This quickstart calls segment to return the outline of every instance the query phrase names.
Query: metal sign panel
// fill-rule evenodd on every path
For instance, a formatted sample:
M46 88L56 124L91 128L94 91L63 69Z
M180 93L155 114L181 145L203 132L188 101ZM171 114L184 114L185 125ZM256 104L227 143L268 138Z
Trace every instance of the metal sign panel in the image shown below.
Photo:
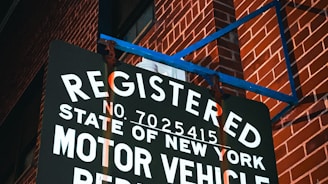
M82 184L97 183L117 183L121 184L138 183L214 183L218 184L231 183L254 183L258 184L267 183L278 183L272 139L270 121L268 109L261 103L233 96L224 96L219 104L213 98L209 90L178 80L154 73L122 63L117 63L115 67L107 71L107 67L101 56L59 41L54 41L51 46L50 53L49 70L46 89L46 97L42 131L37 183L77 183Z

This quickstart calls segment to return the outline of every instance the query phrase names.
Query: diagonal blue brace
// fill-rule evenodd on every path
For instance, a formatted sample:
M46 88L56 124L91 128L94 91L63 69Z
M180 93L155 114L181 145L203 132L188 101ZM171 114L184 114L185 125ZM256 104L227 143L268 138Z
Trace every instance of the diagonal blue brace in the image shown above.
M275 6L276 3L274 1L260 8L246 16L232 23L216 32L197 42L182 50L178 52L174 55L172 56L179 58L184 57L189 54L211 42L217 39L235 29L246 22L259 15L266 11L274 6Z
M214 75L218 76L221 82L243 89L250 91L270 97L287 103L294 103L294 98L288 95L266 88L247 81L218 72L183 60L179 58L160 53L140 46L136 45L130 43L104 34L100 34L100 39L102 39L115 42L115 48L129 53L144 57L148 59L156 61L165 64L190 72L198 74L202 76L214 76Z

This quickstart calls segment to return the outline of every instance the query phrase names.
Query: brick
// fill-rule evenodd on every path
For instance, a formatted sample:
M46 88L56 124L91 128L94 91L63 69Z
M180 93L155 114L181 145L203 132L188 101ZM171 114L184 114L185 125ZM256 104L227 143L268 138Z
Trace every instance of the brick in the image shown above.
M239 43L241 46L246 44L251 38L251 35L250 31L245 32L242 36L239 36Z
M199 33L202 29L205 29L203 28L207 26L206 25L210 23L210 22L214 20L212 16L206 16L206 18L205 16L201 22L200 21L196 28L194 29L195 31L195 33Z
M315 167L326 160L327 158L324 149L320 149L313 154L307 157L303 161L296 165L291 169L292 180L295 180L304 174L311 169Z
M235 1L235 6L237 7L235 11L236 11L236 17L240 18L242 13L243 12L248 9L249 6L253 3L255 2L253 1L243 1L240 3L239 3Z
M277 148L275 148L275 151L276 161L280 161L280 159L284 157L287 153L287 149L285 144L283 144Z
M328 36L326 36L323 41L325 49L327 49L328 47Z
M299 147L299 148L292 152L288 153L286 157L279 162L277 164L277 169L278 173L282 173L287 170L290 169L291 166L296 164L296 163L300 162L300 160L304 158L305 155L303 147Z
M264 5L265 1L254 1L254 3L252 3L248 8L250 13L251 12L255 11L262 6L263 3Z
M299 24L301 28L305 26L308 26L312 21L313 23L312 19L313 19L317 16L319 12L307 11L305 15L304 13L304 16L301 17L299 21Z
M326 105L325 107L325 103L323 99L316 101L314 105L314 106L311 107L311 109L308 109L309 117L310 120L312 120L312 119L317 117L320 114L327 110Z
M190 25L187 25L187 30L186 28L185 33L189 33L192 32L199 23L202 22L203 18L203 16L199 15L198 16L194 18L194 19ZM177 35L179 35L178 33Z
M312 62L310 65L310 70L312 74L313 74L322 68L326 66L327 66L328 51L325 51L325 52L313 61ZM328 78L328 73L327 76Z
M232 59L230 58L232 58L232 54L231 50L229 50L223 47L219 47L219 54L222 58L222 56L228 58Z
M258 58L254 60L252 64L244 71L244 75L247 76L251 75L259 68L264 64L262 63L265 63L270 56L270 54L269 50L267 50L263 52Z
M327 95L328 83L326 82L324 82L318 86L317 87L315 90L315 92L317 99L319 99ZM322 81L327 81L328 79L324 80Z
M267 97L269 98L268 99L265 103L270 110L271 107L275 107L273 106L277 105L278 101L276 99L272 98Z
M273 68L274 72L273 72L275 77L277 77L281 75L281 74L286 72L286 66L284 62L285 61L279 61L280 59L277 61L280 62L276 64Z
M218 44L219 46L224 47L228 49L232 50L239 53L239 48L238 44L234 43L233 42L222 39L218 39Z
M272 43L270 43L270 49L272 54L274 54L278 52L282 49L282 43L280 38L279 38L275 40L272 40Z
M320 127L321 129L318 119L317 121L307 124L307 126L303 129L298 132L290 138L287 142L287 147L289 152L293 150L299 146L310 137L320 130Z
M283 111L281 110L283 110L288 106L284 103L278 103L278 105L270 109L270 117L272 118L278 114L279 113Z
M216 18L219 20L226 22L228 22L228 14L227 14L224 12L220 11L220 9L215 9L214 12L215 19Z
M287 20L289 24L292 24L296 22L302 15L306 13L307 12L302 11L304 10L297 9L293 7L289 6L286 6L285 11L286 9L287 15Z
M242 59L242 64L243 68L249 67L247 66L250 65L250 63L254 62L254 57L255 59L254 53L252 50L249 54L248 52L248 55Z
M234 11L233 7L226 6L226 4L225 4L223 9L222 7L223 5L219 4L221 3L216 2L214 4L213 2L214 8L214 9L218 9L224 13L230 15L235 15L235 9Z
M269 20L266 24L265 26L267 31L265 32L270 32L271 30L276 29L277 26L278 28L278 22L275 14L274 12L274 16L273 14L270 20L269 18Z
M254 48L265 36L265 31L263 28L258 34L251 38L247 44L246 45L242 45L241 47L240 54L242 58L247 55L250 51L254 49Z
M324 13L321 13L317 15L314 20L313 19L310 23L311 32L315 32L317 28L324 24L324 23L326 20L326 15L325 17Z
M291 131L291 127L289 126L287 127L286 127L273 136L274 147L277 147L287 140L292 134Z
M305 39L304 46L305 50L309 50L313 45L315 45L322 40L325 36L328 29L328 23L324 24L318 29L313 33L309 37L306 41Z
M297 184L309 184L310 182L310 177L311 176L307 175L300 180L294 183Z
M252 75L251 77L247 77L245 80L250 82L255 83L259 80L258 79L256 75Z
M191 9L191 3L186 3L188 4L184 4L182 9L177 9L179 8L175 9L179 11L179 14L178 12L173 20L174 23L178 22L183 19L181 18L184 17L186 12L190 9ZM172 13L173 15L173 12Z
M304 121L307 121L306 112L307 109L311 106L314 101L314 99L313 95L310 95L308 96L302 100L299 101L299 102L292 111L288 114L287 121L292 122L290 121L297 123Z
M296 58L297 62L296 65L293 65L292 68L293 73L297 73L299 69L300 70L316 57L323 51L322 45L321 43L317 43L313 48L306 50L306 54L302 57L300 58Z
M258 43L260 43L256 46L255 47L255 53L256 55L260 55L261 54L263 50L267 49L267 47L269 47L272 42L272 40L276 40L274 39L280 36L279 32L278 27L277 28L272 30L269 34L267 34L263 37L262 38Z
M280 176L279 176L278 180L280 184L286 184L291 183L291 179L290 174L291 173L287 172L286 173Z
M273 69L271 68L273 68L278 64L279 60L278 54L273 55L275 56L271 56L271 58L264 63L263 64L264 68L263 66L258 72L259 78L261 78L267 74L268 72L269 71Z
M320 184L324 179L327 179L328 163L327 159L322 165L318 167L311 173L312 179L312 183L318 183L319 180Z
M281 89L282 85L283 86L290 81L289 80L286 70L285 73L284 71L280 76L276 76L275 81L267 87L270 87L268 88L278 91ZM283 69L285 70L287 69Z
M268 74L263 77L260 77L260 81L257 83L261 86L266 86L270 84L268 83L271 83L274 79L273 73L270 71L269 71L266 73Z
M294 42L296 47L308 37L310 32L308 27L306 27L299 32L298 33L294 38Z
M302 84L308 80L310 75L308 70L306 69L304 70L298 73L300 74L293 80L295 80L295 84L298 86L302 85Z
M297 122L292 124L292 130L294 134L298 132L298 131L302 129L306 126L307 126L308 121L306 120L302 121L297 121Z
M313 90L318 84L318 83L327 79L328 67L326 67L324 68L314 75L311 79L311 80L308 81L302 86L301 91L303 95L304 95Z
M320 117L322 124L322 126L324 126L328 125L328 113L327 112L322 115Z
M251 32L252 30L253 35L256 34L257 31L262 29L263 27L267 27L266 23L267 25L273 18L274 20L276 19L275 15L275 11L274 9L270 9L268 10L259 17L256 23L252 25ZM276 26L271 25L266 29L268 29L268 33L269 32ZM259 1L257 2L261 3L261 1ZM275 25L277 25L276 23Z
M189 18L191 18L196 17L200 12L199 7L199 3L195 3L192 7L192 12L191 10L192 14L192 17Z
M320 133L318 130L318 134L310 140L307 142L306 143L306 150L307 154L310 154L311 153L323 145L328 142L328 129L327 128L323 129Z

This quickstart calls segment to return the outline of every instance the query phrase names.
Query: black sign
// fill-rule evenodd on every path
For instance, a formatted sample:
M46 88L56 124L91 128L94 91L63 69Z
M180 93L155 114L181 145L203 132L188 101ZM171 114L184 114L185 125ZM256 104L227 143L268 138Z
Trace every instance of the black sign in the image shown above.
M41 138L41 143L37 182L41 184L58 183L90 184L112 183L121 184L178 183L189 184L196 183L219 184L236 183L241 184L252 183L256 184L269 183L278 183L272 139L271 128L268 109L261 103L234 96L224 96L220 105L215 101L207 89L131 66L120 62L109 73L102 56L56 40L51 44L49 67L46 90L46 97Z

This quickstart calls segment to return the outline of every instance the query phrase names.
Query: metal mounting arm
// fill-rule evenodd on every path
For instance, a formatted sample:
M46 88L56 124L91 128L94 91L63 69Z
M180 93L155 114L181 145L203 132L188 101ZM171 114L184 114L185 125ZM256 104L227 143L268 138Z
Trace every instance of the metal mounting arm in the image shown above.
M195 73L202 76L206 78L214 76L217 76L220 82L228 84L238 88L244 89L255 93L270 97L283 102L288 103L288 106L276 115L272 120L273 122L278 119L298 102L292 74L291 71L290 60L288 55L288 51L283 27L282 18L280 14L280 2L277 0L273 0L272 2L255 11L220 30L195 43L171 56L145 48L110 36L104 34L100 34L100 39L115 42L115 48L120 50L126 52L140 56L165 64L190 72ZM288 95L253 83L231 76L192 63L181 59L181 58L215 40L227 33L255 17L273 7L275 7L278 21L279 28L281 36L282 46L285 54L286 66L289 78L292 94L293 95Z

